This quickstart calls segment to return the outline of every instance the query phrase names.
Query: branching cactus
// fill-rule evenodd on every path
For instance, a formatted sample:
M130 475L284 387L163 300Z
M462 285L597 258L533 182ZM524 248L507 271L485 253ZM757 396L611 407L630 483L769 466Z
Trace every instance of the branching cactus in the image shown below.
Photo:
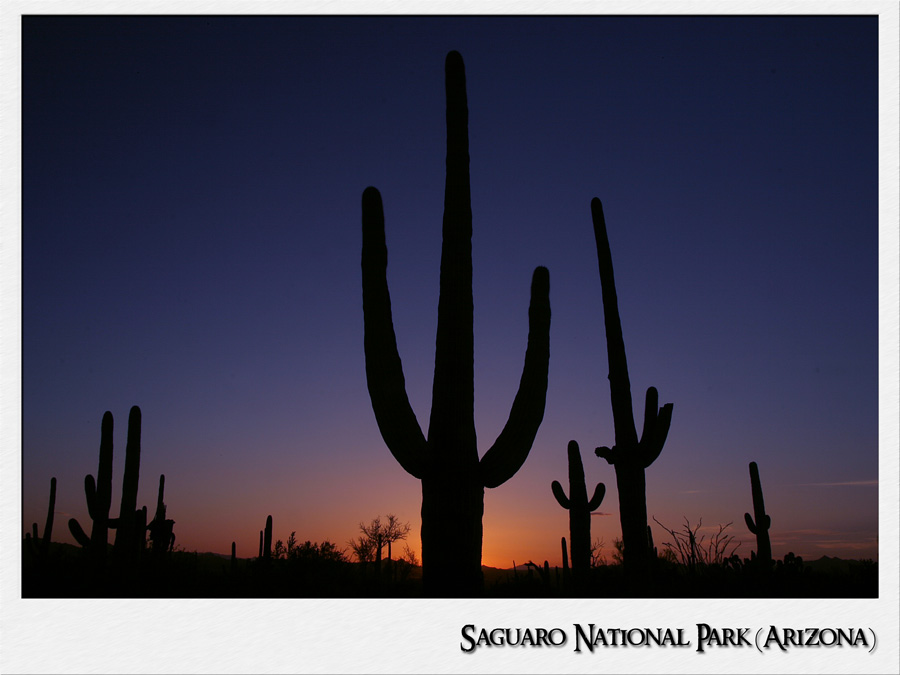
M115 519L109 517L112 490L113 438L113 417L110 411L105 412L101 424L101 439L99 464L97 478L89 474L85 478L85 492L89 515L92 521L90 538L75 518L69 520L69 528L76 541L90 551L95 561L102 566L108 543L108 532L110 528L117 529L115 548L121 561L127 564L132 563L140 552L145 535L146 519L146 506L143 514L136 508L140 460L141 412L137 405L130 409L127 434L125 467L120 515Z
M749 513L745 513L745 521L751 533L756 534L758 552L755 559L762 566L766 567L770 566L772 559L771 547L769 535L769 529L771 522L770 516L766 515L758 467L755 462L751 462L749 466L754 513L753 518Z
M576 579L580 580L590 567L591 557L591 513L599 507L605 495L605 486L602 482L596 485L592 496L589 500L579 445L574 440L569 442L567 450L568 454L569 497L567 497L561 484L557 481L552 481L551 488L554 496L559 504L569 511L569 520L572 569Z
M92 521L91 535L88 537L76 518L71 518L68 523L69 528L76 541L89 551L96 564L100 565L105 558L108 542L108 531L110 527L116 527L117 521L108 518L111 504L112 484L113 438L113 415L108 411L103 414L101 425L101 437L98 472L96 480L89 474L85 476L85 493L89 515Z
M615 435L615 444L612 448L600 447L594 452L615 466L624 552L625 568L641 575L647 568L652 553L647 533L646 480L645 471L660 454L670 427L673 405L669 402L659 409L657 389L649 387L646 394L643 432L639 441L634 420L631 394L622 329L618 308L612 260L601 201L595 198L590 204L597 247L607 345L609 376Z
M471 240L472 232L468 143L468 113L463 60L457 51L448 53L445 66L447 107L447 153L438 321L431 415L427 436L423 434L408 399L394 331L386 274L387 258L382 200L378 190L369 186L362 195L363 246L362 261L366 370L368 387L376 420L384 441L402 468L422 482L422 561L425 592L430 595L477 595L483 591L481 560L483 530L484 488L498 487L516 473L527 458L543 416L547 385L550 315L548 270L539 266L533 274L529 312L529 330L524 369L508 422L492 447L479 460L474 421L473 305Z

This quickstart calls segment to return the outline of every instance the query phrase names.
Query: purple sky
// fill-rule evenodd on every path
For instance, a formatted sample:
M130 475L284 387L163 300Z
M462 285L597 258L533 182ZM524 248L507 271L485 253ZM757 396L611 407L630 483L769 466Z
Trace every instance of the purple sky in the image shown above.
M592 449L613 442L599 278L590 215L590 198L601 197L606 212L638 427L648 385L675 406L668 442L647 473L648 512L670 527L701 520L711 528L731 521L744 557L756 546L742 519L752 507L747 464L759 463L775 555L878 557L878 25L875 17L173 18L30 17L22 21L22 391L23 529L44 521L51 475L58 479L56 540L71 541L65 520L88 521L82 478L97 471L100 421L105 409L115 416L114 504L118 504L128 409L138 404L144 412L140 504L155 505L158 476L165 472L169 513L184 549L253 555L267 514L274 515L276 538L347 543L361 522L392 512L414 527L409 544L418 551L420 487L394 460L378 434L365 385L360 267L362 190L372 184L383 194L394 322L411 402L424 428L430 412L445 154L443 60L449 49L460 50L467 68L473 213L476 425L481 453L492 444L507 418L524 359L530 274L537 264L550 268L552 309L550 379L545 418L526 464L508 483L486 494L484 563L496 565L558 559L569 518L550 493L551 480L567 481L566 443L580 442L588 483L608 486L593 531L609 552L620 533L614 471Z

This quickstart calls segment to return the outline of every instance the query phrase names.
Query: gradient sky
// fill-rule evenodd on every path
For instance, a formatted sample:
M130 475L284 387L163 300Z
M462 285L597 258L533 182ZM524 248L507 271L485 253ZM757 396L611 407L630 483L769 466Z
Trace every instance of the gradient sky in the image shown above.
M878 557L878 108L877 17L570 17L393 18L323 17L29 17L22 21L22 398L23 530L45 519L50 476L58 477L56 540L73 542L65 521L88 522L82 478L97 471L100 419L107 409L115 415L114 508L118 512L128 410L134 404L144 411L140 503L153 511L160 472L180 547L253 557L267 515L273 514L276 538L346 543L373 516L394 513L412 525L411 546L419 551L420 484L397 465L378 433L365 383L360 260L362 190L374 184L384 198L393 316L410 399L424 429L430 410L437 304L445 149L443 61L448 50L460 50L467 68L473 217L476 427L482 454L493 443L509 413L524 359L530 274L537 264L550 268L552 311L550 377L545 418L526 464L509 482L485 494L483 562L504 567L530 560L561 564L559 537L568 535L568 517L550 493L551 480L567 483L566 442L580 442L589 487L604 481L608 493L591 525L609 553L620 534L614 469L592 451L613 441L599 277L590 214L591 197L604 200L638 426L648 385L675 407L667 444L647 473L648 513L672 529L702 520L707 533L730 521L744 557L756 546L742 519L752 508L748 462L759 464L775 555ZM657 546L668 539L652 519Z

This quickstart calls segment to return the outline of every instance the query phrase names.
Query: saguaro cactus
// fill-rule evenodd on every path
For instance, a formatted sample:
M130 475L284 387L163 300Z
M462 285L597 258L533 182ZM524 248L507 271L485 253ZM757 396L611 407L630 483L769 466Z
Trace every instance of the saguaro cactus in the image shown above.
M659 455L666 439L671 421L673 405L669 403L658 409L658 392L653 386L646 392L644 422L641 440L637 438L621 323L619 316L612 261L601 201L595 197L590 204L597 248L607 344L609 376L615 435L615 444L612 448L600 447L594 452L615 467L619 500L625 567L639 574L648 564L651 551L647 533L646 483L645 470Z
M771 564L772 556L769 534L769 529L771 522L770 516L766 514L758 468L756 462L750 462L749 466L754 513L753 518L749 513L745 513L745 521L751 533L755 534L757 539L757 554L756 559L760 565L767 567Z
M266 559L271 558L272 550L272 542L273 522L272 515L267 516L264 534L264 539L263 539L261 556Z
M173 530L174 524L174 520L166 518L166 506L164 502L165 479L165 475L161 473L159 482L158 497L156 511L153 519L147 526L152 549L154 555L160 557L168 551L174 548L175 536Z
M29 552L43 561L48 557L54 521L56 493L56 486L57 482L55 477L51 477L49 503L43 538L39 538L38 525L35 521L32 525L32 533L26 533L26 544L29 548Z
M382 201L378 190L369 186L362 195L363 246L362 262L366 368L368 387L376 420L385 443L404 470L422 481L422 556L424 589L431 595L473 595L483 590L481 564L484 488L497 487L513 476L526 460L543 417L547 385L550 315L548 270L539 266L533 274L529 315L529 332L523 373L508 422L494 444L479 461L474 420L473 306L471 240L472 231L467 122L468 116L464 66L461 56L456 51L448 53L445 66L447 106L447 155L439 304L432 405L427 438L422 432L408 399L392 321L386 274L387 258Z
M126 446L126 454L120 511L115 543L115 550L127 559L132 560L139 550L139 539L144 537L144 527L139 524L140 517L137 512L137 497L139 480L141 442L141 412L139 406L134 406L130 409ZM146 515L144 515L144 526L146 525Z
M42 557L48 557L54 521L56 493L57 481L55 477L51 477L48 513L45 525L44 534L40 547Z
M121 561L132 563L139 553L144 539L146 524L146 506L142 514L136 507L140 460L141 414L139 406L132 406L129 416L126 447L126 457L121 505L119 518L113 519L109 517L112 487L113 433L113 415L108 411L104 413L101 424L101 441L99 466L96 480L89 473L85 478L85 491L88 509L93 524L90 538L75 518L69 520L69 529L77 541L90 552L99 565L104 560L108 543L108 529L117 528L115 547Z
M98 472L96 480L89 474L85 476L85 492L89 515L92 521L91 535L88 537L76 519L72 517L68 523L71 533L82 546L89 550L91 557L100 565L105 558L108 541L108 529L118 524L108 517L111 504L113 445L113 417L111 411L105 411L101 424L101 437Z
M569 520L572 569L576 579L580 579L590 567L591 555L591 513L599 507L605 495L605 485L601 483L596 484L592 497L588 498L584 469L578 444L573 439L568 445L569 498L558 481L552 481L551 488L554 496L559 504L569 511Z

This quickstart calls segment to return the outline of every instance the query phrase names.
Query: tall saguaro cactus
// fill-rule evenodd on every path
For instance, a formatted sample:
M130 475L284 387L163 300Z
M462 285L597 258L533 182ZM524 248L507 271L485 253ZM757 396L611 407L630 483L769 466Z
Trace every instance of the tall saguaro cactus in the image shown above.
M592 218L597 248L607 344L610 389L615 431L615 444L612 448L600 447L594 452L615 467L626 569L640 573L646 569L651 557L651 550L647 532L646 483L645 470L659 455L665 442L671 421L673 404L668 403L659 409L657 391L653 386L646 391L644 422L642 436L638 441L634 419L630 385L621 323L619 314L612 261L601 201L595 197L591 203Z
M602 482L596 485L592 496L589 501L586 484L584 469L578 444L574 440L569 442L567 449L568 454L569 498L565 494L562 485L557 481L552 481L551 488L558 503L569 512L572 569L576 579L580 581L590 566L591 556L590 548L591 544L591 513L599 507L605 495L605 486Z
M468 143L468 115L464 66L461 56L456 51L448 53L445 65L447 108L447 153L438 321L431 416L427 437L423 434L408 400L392 319L386 275L387 255L381 194L371 186L362 195L363 246L362 262L366 368L368 387L376 420L385 443L404 470L422 481L422 555L424 588L430 595L474 595L483 589L481 562L483 528L484 488L497 487L513 476L526 460L543 417L547 385L550 315L548 270L539 266L533 274L529 315L529 332L523 373L507 424L493 445L479 461L474 422L474 349L471 238L472 232Z
M745 513L745 521L751 533L755 534L757 539L757 561L764 567L768 567L772 560L771 546L769 535L769 529L771 522L770 516L766 514L758 468L756 462L750 462L749 466L754 513L753 518L749 513Z

